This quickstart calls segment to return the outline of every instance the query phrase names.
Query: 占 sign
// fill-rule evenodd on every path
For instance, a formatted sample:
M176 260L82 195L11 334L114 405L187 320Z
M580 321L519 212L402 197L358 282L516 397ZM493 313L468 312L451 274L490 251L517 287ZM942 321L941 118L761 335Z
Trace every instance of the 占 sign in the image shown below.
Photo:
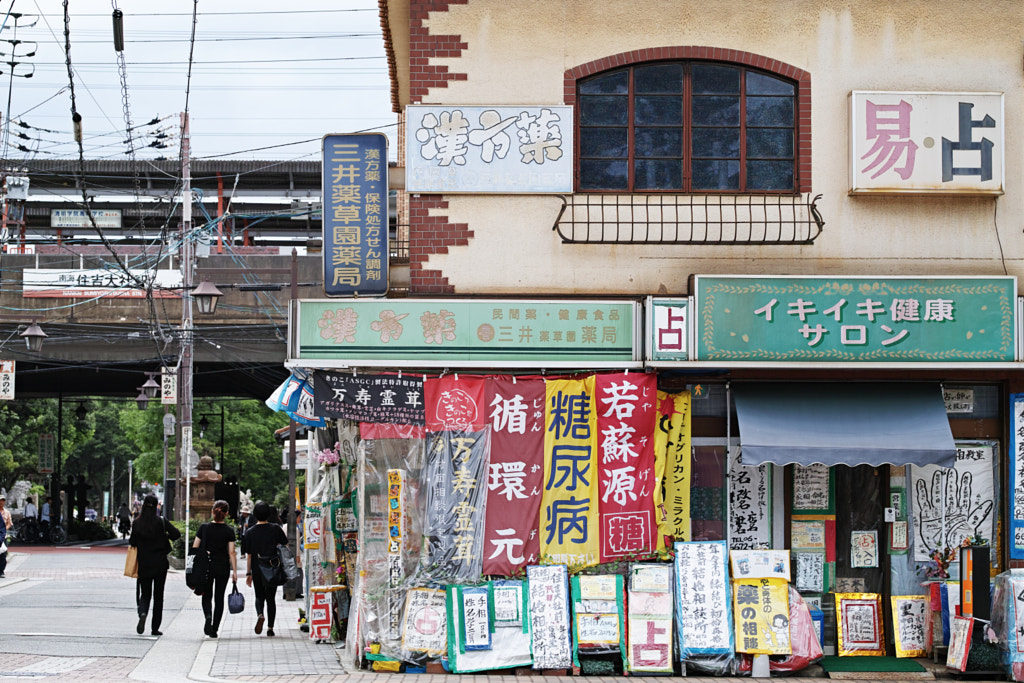
M382 296L387 293L389 256L388 243L388 167L387 138L383 133L339 134L323 136L322 146L324 292L329 296Z
M647 308L647 328L650 332L647 341L647 359L653 361L667 361L688 360L689 334L688 302L684 299L660 299L649 297Z
M697 276L695 290L695 357L699 360L733 361L881 362L898 363L1011 362L1015 360L1016 336L1015 314L1016 284L1015 277L877 278L867 277Z
M868 92L854 91L851 95L851 192L856 193L911 193L1002 194L1004 185L1004 98L1002 93L894 92Z

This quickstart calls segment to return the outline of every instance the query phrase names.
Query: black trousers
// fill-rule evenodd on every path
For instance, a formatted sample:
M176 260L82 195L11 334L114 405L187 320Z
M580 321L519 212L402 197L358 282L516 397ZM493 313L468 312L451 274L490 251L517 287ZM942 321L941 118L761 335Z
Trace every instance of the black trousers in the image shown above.
M149 612L150 601L152 598L152 614L151 631L159 630L162 620L162 614L166 576L166 571L157 576L148 578L137 578L137 601L138 613L141 618Z
M255 593L255 604L257 615L264 615L264 604L266 608L265 615L267 619L267 626L270 630L274 627L276 614L276 597L277 585L270 586L266 584L258 567L253 573L253 586Z
M212 623L213 630L217 631L223 615L225 594L229 579L229 575L211 577L211 587L202 597L202 606L206 621Z
M5 573L7 562L7 551L0 553L0 574ZM0 518L0 544L6 541L7 531L2 518Z

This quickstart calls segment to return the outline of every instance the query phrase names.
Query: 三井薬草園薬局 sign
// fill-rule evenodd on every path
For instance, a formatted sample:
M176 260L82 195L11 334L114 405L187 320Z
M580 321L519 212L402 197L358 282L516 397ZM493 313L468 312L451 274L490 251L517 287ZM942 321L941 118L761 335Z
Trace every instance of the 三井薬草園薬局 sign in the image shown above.
M1014 362L1015 358L1015 321L1016 279L1012 277L938 277L932 278L696 276L694 321L696 328L695 358L699 360L738 361L794 361L856 363L867 362L916 363Z
M387 138L383 133L326 135L322 140L322 161L324 290L327 296L384 296L388 289L389 258L388 239L388 165Z
M407 367L490 366L499 361L509 367L639 367L641 356L639 304L631 301L573 301L360 299L350 301L298 300L298 348L290 349L289 360L299 365L321 367L374 366Z

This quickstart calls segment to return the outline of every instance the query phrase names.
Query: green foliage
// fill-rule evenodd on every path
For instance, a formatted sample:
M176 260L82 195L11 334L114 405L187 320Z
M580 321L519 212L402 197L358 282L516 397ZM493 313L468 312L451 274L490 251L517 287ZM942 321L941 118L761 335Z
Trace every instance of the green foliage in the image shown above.
M69 526L69 535L77 537L80 541L86 541L107 540L116 537L113 529L109 523L105 523L87 520L81 522L76 519L70 521Z

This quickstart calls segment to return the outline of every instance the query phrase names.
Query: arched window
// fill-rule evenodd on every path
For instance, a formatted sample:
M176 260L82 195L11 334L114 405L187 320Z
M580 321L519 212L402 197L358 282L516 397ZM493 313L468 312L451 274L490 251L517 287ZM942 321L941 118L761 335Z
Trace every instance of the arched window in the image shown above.
M581 192L610 192L793 193L799 189L797 143L799 136L797 113L798 82L743 65L711 61L683 60L636 63L576 80L577 128L577 190Z

